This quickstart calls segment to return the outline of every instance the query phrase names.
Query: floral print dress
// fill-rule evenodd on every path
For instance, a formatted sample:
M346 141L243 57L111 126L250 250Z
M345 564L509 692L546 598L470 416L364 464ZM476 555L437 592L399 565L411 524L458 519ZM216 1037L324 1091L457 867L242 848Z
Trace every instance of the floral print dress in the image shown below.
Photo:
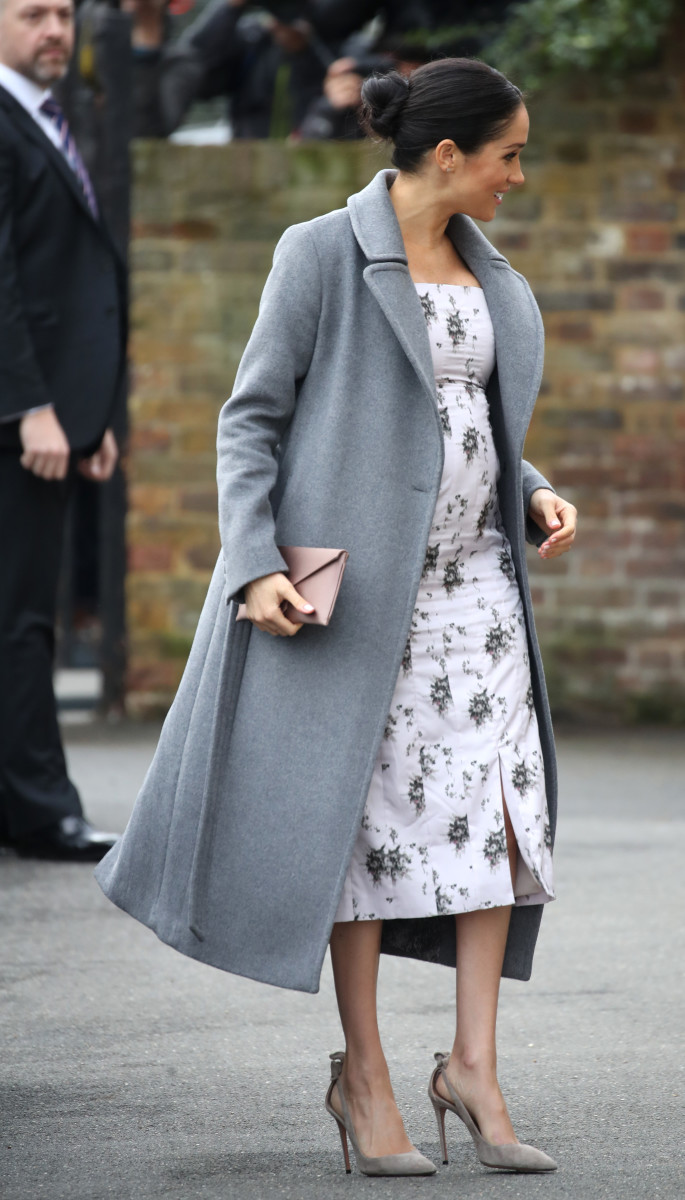
M483 291L476 287L423 283L416 285L428 328L445 444L445 464L410 633L337 913L336 921L425 917L514 904L535 904L554 899L550 836L541 748L532 694L524 617L509 544L500 517L497 493L499 470L485 389L495 361L494 334ZM503 797L515 832L519 852L513 889L505 836Z

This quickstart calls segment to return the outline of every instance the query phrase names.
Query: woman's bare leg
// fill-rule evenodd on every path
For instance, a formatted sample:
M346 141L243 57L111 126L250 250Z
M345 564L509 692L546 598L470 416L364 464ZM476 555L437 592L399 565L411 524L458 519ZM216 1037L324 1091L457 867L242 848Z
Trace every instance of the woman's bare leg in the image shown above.
M361 1150L368 1156L405 1153L413 1148L408 1138L394 1097L378 1028L376 1000L382 921L342 922L334 925L330 944L337 1000L346 1043L346 1053L342 1076L343 1086ZM332 1097L333 1107L341 1111L335 1088Z
M496 1019L501 973L511 913L511 907L500 907L462 914L456 917L457 957L457 1022L455 1038L447 1070L448 1077L473 1116L486 1140L496 1144L511 1143L517 1141L497 1079L496 1040ZM508 852L513 882L518 851L506 806L504 810ZM438 1090L447 1097L445 1086L438 1084Z

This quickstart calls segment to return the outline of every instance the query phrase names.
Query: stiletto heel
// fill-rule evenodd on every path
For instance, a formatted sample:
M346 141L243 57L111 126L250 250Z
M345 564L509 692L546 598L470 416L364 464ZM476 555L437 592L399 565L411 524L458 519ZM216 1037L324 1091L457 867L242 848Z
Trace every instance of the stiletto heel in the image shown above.
M443 1160L447 1164L447 1154L444 1124L445 1112L449 1110L461 1119L472 1138L478 1157L483 1164L489 1167L527 1173L552 1171L557 1169L557 1164L550 1156L531 1146L518 1143L498 1145L487 1142L483 1137L474 1119L458 1095L446 1074L445 1068L450 1056L436 1052L435 1057L437 1064L429 1079L428 1094L437 1117ZM450 1097L449 1101L437 1091L436 1083L441 1078Z
M443 1165L448 1165L448 1158L445 1129L445 1115L446 1109L439 1104L431 1097L438 1125L438 1129Z
M351 1169L347 1137L346 1131L343 1123L339 1119L336 1113L336 1119L341 1139L342 1146L345 1164L346 1173L351 1174Z
M326 1094L325 1105L326 1109L337 1123L342 1143L346 1172L351 1173L348 1144L348 1136L352 1145L358 1167L361 1173L371 1176L393 1176L430 1175L436 1172L436 1166L416 1150L401 1154L372 1157L367 1156L360 1150L341 1081L341 1074L345 1056L343 1051L330 1054L331 1064L331 1081ZM334 1087L337 1091L342 1111L338 1113L332 1105L332 1098Z

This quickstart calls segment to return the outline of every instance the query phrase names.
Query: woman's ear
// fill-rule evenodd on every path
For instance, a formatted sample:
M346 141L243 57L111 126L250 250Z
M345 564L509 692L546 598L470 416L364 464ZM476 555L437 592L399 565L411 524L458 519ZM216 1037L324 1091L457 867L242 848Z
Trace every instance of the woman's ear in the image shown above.
M434 152L436 164L440 170L446 173L451 173L457 168L459 161L463 156L452 139L443 139L436 147Z

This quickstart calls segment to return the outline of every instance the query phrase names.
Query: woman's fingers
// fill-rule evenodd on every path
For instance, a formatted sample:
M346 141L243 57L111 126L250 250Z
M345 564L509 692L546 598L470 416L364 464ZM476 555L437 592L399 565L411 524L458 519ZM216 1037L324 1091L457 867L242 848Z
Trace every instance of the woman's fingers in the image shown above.
M289 603L296 609L305 614L311 614L315 611L313 606L301 596L287 578L283 577L285 580L285 586L282 592L282 601Z
M548 536L538 551L541 558L550 558L560 556L571 548L576 533L577 512L574 506L546 488L535 490L530 500L529 514Z
M303 613L312 613L314 609L296 590L284 574L278 573L250 582L246 587L246 598L247 616L259 629L274 636L293 636L301 627L301 623L290 621L283 612L283 605L286 601Z
M573 505L559 497L554 497L554 515L557 523L557 527L540 547L538 552L541 558L557 557L571 549L575 538L577 523L577 511ZM548 528L554 528L553 518L551 520L549 511L545 511L545 520ZM549 510L549 503L545 500L544 505L545 509Z

